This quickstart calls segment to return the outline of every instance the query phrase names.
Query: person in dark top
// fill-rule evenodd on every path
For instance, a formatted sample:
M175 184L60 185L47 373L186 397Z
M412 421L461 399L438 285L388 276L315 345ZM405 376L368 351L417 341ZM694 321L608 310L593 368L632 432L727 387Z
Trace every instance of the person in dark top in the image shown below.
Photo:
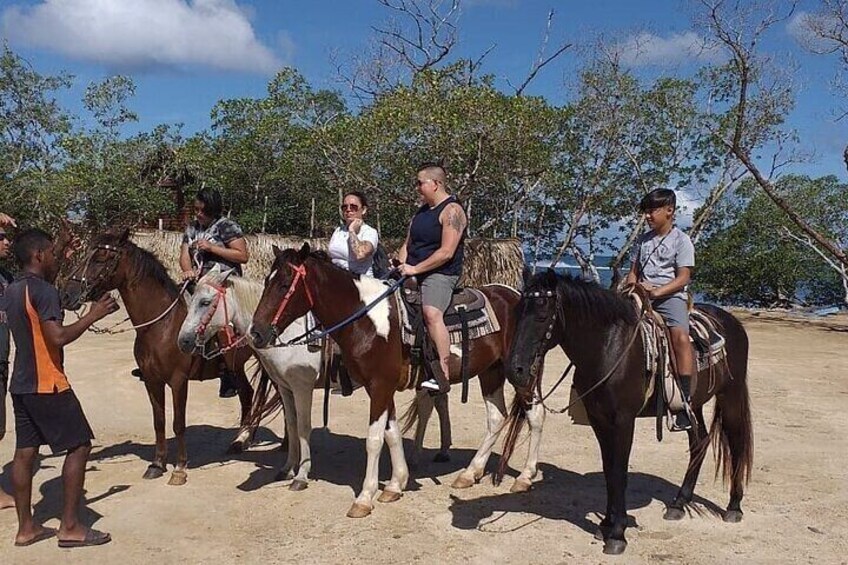
M447 192L447 177L444 168L437 164L428 163L419 167L416 178L416 187L424 202L411 221L406 240L397 256L401 263L399 270L402 275L415 276L419 284L425 321L429 335L439 358L430 364L433 377L422 383L421 388L442 393L449 391L448 363L450 352L450 339L444 320L444 313L451 303L452 295L461 275L464 255L464 243L467 218L465 211L456 198Z
M3 300L6 289L13 279L12 274L0 263L0 440L4 439L6 432L6 395L8 388L10 345L10 337ZM11 248L11 239L7 228L15 227L15 220L6 214L0 213L0 261L4 261L9 257ZM14 508L14 498L4 490L0 489L0 509Z
M183 280L195 281L204 275L217 264L226 269L233 268L239 277L243 274L242 267L249 259L247 244L241 229L234 221L222 215L223 204L220 192L213 188L203 188L196 195L194 204L195 220L186 228L182 242L179 261ZM219 397L224 398L235 397L238 393L233 376L221 357Z
M6 290L3 300L8 322L16 347L16 352L9 390L12 396L16 430L16 447L12 471L19 526L14 544L23 547L56 535L60 547L75 547L108 543L111 538L109 534L90 529L79 522L79 507L83 492L85 472L93 434L78 400L70 386L63 365L63 347L80 337L92 324L119 309L115 301L108 293L93 304L88 313L73 324L65 326L58 291L53 284L58 271L54 243L48 234L38 229L30 229L19 234L11 249L23 271ZM58 532L34 522L31 509L31 497L34 460L41 445L48 445L54 453L67 452L62 472L64 489L61 522Z

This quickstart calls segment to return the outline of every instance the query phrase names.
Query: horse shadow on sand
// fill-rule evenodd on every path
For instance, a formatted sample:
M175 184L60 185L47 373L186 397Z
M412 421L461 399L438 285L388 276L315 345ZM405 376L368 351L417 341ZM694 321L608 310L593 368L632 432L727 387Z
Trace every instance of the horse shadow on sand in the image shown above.
M568 522L591 534L595 534L600 521L606 512L606 484L602 471L582 474L540 462L539 467L544 479L535 483L531 491L524 493L513 493L507 492L465 500L451 493L452 526L459 529L499 532L518 530L542 519ZM662 478L645 473L631 472L628 477L627 496L627 511L646 507L654 500L668 504L678 492L679 486ZM724 511L713 502L696 495L687 507L689 515L722 517ZM534 515L516 525L514 517L505 523L496 523L510 514L523 515ZM628 513L628 527L638 527L635 518ZM511 477L505 477L501 488L508 489L512 482ZM512 469L509 474L517 476L518 472ZM595 523L588 518L595 515Z
M253 464L254 468L236 488L246 492L253 491L280 480L278 475L288 456L282 446L282 438L264 425L258 428L251 448L241 453L228 453L227 449L236 436L238 430L205 424L187 426L186 444L189 457L188 470L204 469L239 461ZM309 479L349 487L355 494L361 489L366 467L366 453L365 438L335 433L327 428L314 428L311 437L312 468ZM440 484L440 476L456 473L471 461L476 450L455 448L450 450L450 461L434 463L432 459L437 450L425 450L418 468L412 471L407 490L414 491L421 488L420 478ZM92 464L130 457L138 458L127 463L138 466L139 477L155 453L152 437L150 443L128 440L93 450L90 459ZM391 465L388 450L385 446L381 453L379 481L385 482L390 479ZM169 467L175 462L176 444L171 437L168 441ZM404 449L408 462L412 447L412 440L404 438Z

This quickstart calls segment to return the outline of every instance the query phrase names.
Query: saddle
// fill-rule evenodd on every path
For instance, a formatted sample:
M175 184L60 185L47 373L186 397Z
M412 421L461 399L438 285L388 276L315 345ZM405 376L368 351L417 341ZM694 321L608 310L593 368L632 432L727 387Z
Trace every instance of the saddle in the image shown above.
M479 290L471 288L461 288L454 291L450 305L445 313L444 318L449 334L451 345L461 345L461 372L463 387L462 402L466 402L468 374L467 362L469 341L500 331L499 323L486 296ZM437 355L430 339L426 334L420 291L417 282L413 279L408 279L399 294L398 305L401 321L403 343L410 346L410 364L407 387L416 386L430 376L431 366L437 359Z

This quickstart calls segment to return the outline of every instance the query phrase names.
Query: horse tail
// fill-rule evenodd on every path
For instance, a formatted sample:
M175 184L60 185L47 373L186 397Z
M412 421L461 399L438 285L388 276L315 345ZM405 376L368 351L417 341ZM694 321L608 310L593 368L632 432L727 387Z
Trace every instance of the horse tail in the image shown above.
M416 426L419 419L419 406L417 392L416 394L409 403L400 419L401 430L401 434L405 434Z
M736 489L749 481L753 463L753 435L749 393L744 374L741 379L737 376L738 384L733 383L728 391L717 395L715 409L708 440L713 446L716 465L716 479L720 474L724 483L729 481Z
M282 409L282 400L276 387L273 387L273 394L269 396L269 392L271 388L271 381L269 375L262 369L261 365L257 364L257 368L251 378L251 383L254 384L258 378L248 419L248 426L252 428L258 427L263 420L275 417Z
M517 444L517 440L522 428L526 421L526 407L524 403L517 394L510 408L509 414L503 424L502 429L506 427L507 431L504 441L500 461L493 476L493 482L496 486L501 483L504 476L509 465L509 461L514 451Z

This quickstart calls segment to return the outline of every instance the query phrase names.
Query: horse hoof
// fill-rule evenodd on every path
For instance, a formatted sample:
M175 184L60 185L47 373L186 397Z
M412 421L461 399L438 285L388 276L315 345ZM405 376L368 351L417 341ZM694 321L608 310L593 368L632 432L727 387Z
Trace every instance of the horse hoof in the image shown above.
M368 516L371 512L371 507L357 503L354 503L349 510L346 517L353 518L363 518Z
M742 521L743 516L743 512L740 510L729 510L725 512L723 517L723 521L727 523L738 523Z
M378 498L378 502L383 503L390 503L395 502L401 499L402 493L386 490L384 490Z
M173 471L169 480L168 484L171 486L181 486L186 484L187 480L187 475L186 471L177 469Z
M670 521L677 521L682 520L685 516L685 512L682 508L672 507L668 507L665 512L663 518Z
M438 452L435 456L434 455L433 461L437 463L443 463L448 462L450 461L450 457L449 453Z
M165 469L154 464L150 464L144 474L142 479L150 480L160 478L164 475Z
M626 540L610 539L606 539L604 546L603 553L609 555L619 555L625 552L627 544Z
M297 492L302 491L308 488L308 482L303 480L294 480L289 486L289 490Z
M460 474L452 483L451 487L455 489L465 489L474 486L475 482L473 478L468 478L464 475Z
M519 477L519 478L515 480L509 492L516 493L521 493L530 491L532 487L532 482L528 479Z
M247 446L246 442L234 441L228 448L226 452L227 455L241 454L247 450Z

